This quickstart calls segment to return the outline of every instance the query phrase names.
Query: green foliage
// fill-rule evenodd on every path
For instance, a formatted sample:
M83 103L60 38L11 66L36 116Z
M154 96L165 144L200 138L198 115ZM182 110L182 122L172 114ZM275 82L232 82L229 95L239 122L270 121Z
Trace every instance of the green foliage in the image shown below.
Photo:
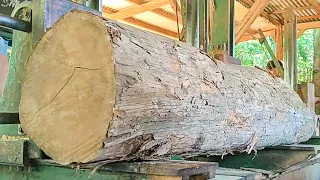
M313 49L313 40L314 42L313 30L308 30L298 39L297 44L297 48L298 54L297 58L298 62L298 82L308 82L312 81L313 59L314 50ZM266 67L267 62L272 59L271 58L265 47L258 42L258 40L253 40L241 43L236 46L235 51L235 57L241 60L244 66L253 66ZM268 41L274 52L275 52L276 48L275 41L271 38L267 38Z

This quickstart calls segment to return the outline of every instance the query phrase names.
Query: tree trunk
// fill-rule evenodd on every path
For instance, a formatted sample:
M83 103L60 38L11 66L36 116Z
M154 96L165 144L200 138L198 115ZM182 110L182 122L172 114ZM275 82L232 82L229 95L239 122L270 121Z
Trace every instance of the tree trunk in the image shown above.
M43 37L35 48L27 64L27 74L22 90L22 97L20 107L20 118L24 131L48 155L61 164L67 164L73 162L89 162L107 159L120 160L135 158L151 158L168 157L172 155L196 155L200 154L219 155L236 151L247 152L267 146L296 143L307 140L313 135L314 113L308 110L297 94L282 80L274 78L260 69L222 63L210 58L207 54L196 48L152 33L147 32L87 13L78 11L71 11L55 24Z

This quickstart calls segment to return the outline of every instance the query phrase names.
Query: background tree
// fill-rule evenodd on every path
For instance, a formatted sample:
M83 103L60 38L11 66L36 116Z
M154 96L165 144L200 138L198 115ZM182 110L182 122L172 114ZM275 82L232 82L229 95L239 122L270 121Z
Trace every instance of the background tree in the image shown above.
M312 82L313 63L314 45L313 46L314 38L314 33L313 35L314 30L308 30L299 38L297 42L298 50L298 80L300 82ZM246 42L240 43L236 46L235 51L235 56L242 61L243 66L253 66L266 67L267 62L272 59L266 50L264 46L263 46L256 40L252 40ZM268 37L267 39L273 50L275 53L276 47L275 43L273 39Z

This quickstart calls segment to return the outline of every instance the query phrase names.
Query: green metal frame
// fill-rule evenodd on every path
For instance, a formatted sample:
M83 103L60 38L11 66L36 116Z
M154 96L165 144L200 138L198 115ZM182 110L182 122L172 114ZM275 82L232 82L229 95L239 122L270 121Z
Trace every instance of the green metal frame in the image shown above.
M214 54L218 51L223 51L225 47L228 55L233 56L235 43L234 41L235 37L234 32L235 21L234 17L235 11L235 0L214 0L216 8L214 12L213 29L211 36L213 37L211 42L210 43L209 47L209 51L213 51L213 55Z

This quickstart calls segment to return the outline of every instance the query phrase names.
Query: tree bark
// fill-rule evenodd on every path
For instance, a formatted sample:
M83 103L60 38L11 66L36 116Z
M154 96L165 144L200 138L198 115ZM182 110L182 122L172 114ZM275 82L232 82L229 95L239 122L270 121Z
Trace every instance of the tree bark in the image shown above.
M20 107L20 121L25 132L48 155L61 164L76 162L90 162L108 159L113 160L124 160L134 158L164 158L173 155L220 155L236 151L247 152L269 146L296 143L307 140L312 136L314 129L314 113L308 110L297 94L282 80L274 78L260 69L228 64L211 59L205 52L186 44L93 15L85 12L71 11L57 22L42 38L35 48L28 61L26 77L22 89L22 97Z

